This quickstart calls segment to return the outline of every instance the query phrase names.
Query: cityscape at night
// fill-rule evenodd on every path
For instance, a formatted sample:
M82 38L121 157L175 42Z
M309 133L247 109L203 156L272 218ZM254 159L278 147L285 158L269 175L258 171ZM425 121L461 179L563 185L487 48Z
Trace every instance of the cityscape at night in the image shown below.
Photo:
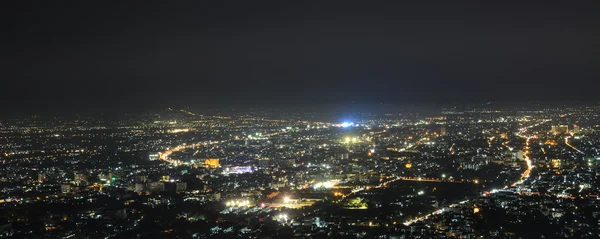
M537 104L514 106L487 104L440 107L435 114L400 108L348 115L344 121L336 121L336 115L315 112L277 114L273 111L247 110L231 112L215 111L206 113L188 108L169 108L153 113L115 117L30 117L1 120L1 171L2 195L0 202L3 236L25 237L41 233L46 237L77 237L84 235L125 238L158 236L162 237L207 238L225 236L247 238L329 237L334 236L393 238L455 237L459 238L557 237L594 238L600 235L600 104L567 104L552 108Z
M16 20L4 39L7 49L0 59L7 70L0 88L0 238L306 238L424 239L433 238L600 238L600 23L599 4L567 3L450 2L428 3L345 1L232 1L156 2L18 1L8 14Z

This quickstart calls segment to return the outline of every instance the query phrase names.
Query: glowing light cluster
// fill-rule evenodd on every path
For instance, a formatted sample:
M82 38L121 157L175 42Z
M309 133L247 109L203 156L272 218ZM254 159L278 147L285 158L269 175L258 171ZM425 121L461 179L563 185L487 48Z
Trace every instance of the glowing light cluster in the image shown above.
M287 221L288 219L288 215L284 213L278 215L278 220L281 221Z
M317 183L314 185L313 186L314 189L327 188L325 189L333 188L337 183L333 181L327 181L325 182L321 182Z
M353 126L354 124L353 122L349 122L347 121L342 123L339 125L343 128L345 128Z
M170 132L168 133L177 133L188 132L191 130L189 129L172 129L168 131Z
M219 159L206 159L205 161L205 165L208 167L212 168L216 168L220 166Z
M249 206L250 204L249 200L233 200L226 202L226 206L231 207L242 207Z
M348 144L351 143L355 143L359 141L357 137L349 138L351 137L345 137L344 142L344 143Z

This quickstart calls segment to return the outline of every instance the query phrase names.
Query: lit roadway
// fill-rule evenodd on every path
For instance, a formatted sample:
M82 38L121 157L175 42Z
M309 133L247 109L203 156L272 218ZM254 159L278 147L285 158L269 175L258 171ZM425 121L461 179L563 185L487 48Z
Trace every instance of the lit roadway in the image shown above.
M172 153L181 151L182 150L190 148L211 145L228 142L227 141L229 140L223 140L221 141L206 141L193 144L187 144L185 143L174 148L170 148L165 151L159 153L159 159L163 161L176 166L182 163L178 160L173 160L168 158ZM265 137L270 137L278 135L284 133L288 133L286 132L278 132L274 133L265 135ZM183 110L179 111L190 115L197 116L195 113ZM169 108L167 108L171 111L173 111L173 109ZM197 151L193 154L195 155L198 151Z
M176 160L169 159L169 157L173 152L177 152L182 150L184 149L202 146L206 146L207 145L220 143L227 142L225 141L207 141L200 143L192 144L186 145L188 144L183 144L176 147L159 153L159 159L168 163L172 164L176 166L181 163Z
M224 143L228 141L229 140L223 140L221 141L206 141L194 144L183 144L159 153L159 159L168 163L172 164L176 166L180 164L182 164L179 160L175 160L169 159L169 157L172 153L182 151L180 150L196 147L211 145ZM283 133L287 133L285 132L277 132L279 133L268 134L270 135L266 135L264 136L270 137ZM198 151L197 151L193 154L195 155Z
M529 142L534 136L524 136L528 129L538 126L542 124L551 121L549 120L544 120L544 121L522 128L518 131L520 132L515 134L520 137L526 138L525 152L525 157L524 161L525 161L527 165L527 169L522 173L520 180L511 186L516 186L517 184L521 184L525 179L529 177L531 171L534 166L532 165L532 161L529 156ZM447 207L442 208L430 213L423 216L406 221L403 224L407 226L415 222L424 220L429 218L430 216L440 214L447 210L447 208L451 208L456 206L460 204L464 204L469 202L469 200L465 200L455 204L452 204ZM505 189L509 187L506 185Z
M343 195L344 198L356 193L374 188L384 188L388 186L391 183L398 181L408 181L429 182L434 182L455 183L465 183L461 181L451 181L434 178L411 177L400 177L400 176L384 182L376 186L370 186L358 188L353 190L349 193L345 195Z
M532 165L532 161L529 156L530 153L529 148L529 143L531 138L534 138L532 137L531 136L526 138L526 142L524 160L527 164L527 168L523 173L519 181L511 185L513 187L517 185L517 184L521 184L525 179L529 177L531 171L534 166Z
M586 154L585 153L581 151L569 143L569 141L568 141L570 137L568 136L566 137L565 138L565 144L569 147L578 152L582 154Z

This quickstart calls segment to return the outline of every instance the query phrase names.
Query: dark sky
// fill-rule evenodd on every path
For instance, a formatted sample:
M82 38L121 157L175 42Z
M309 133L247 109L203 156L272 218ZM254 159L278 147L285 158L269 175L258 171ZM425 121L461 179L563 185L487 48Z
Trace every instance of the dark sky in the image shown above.
M168 0L161 4L151 4L147 1L88 1L39 1L35 3L18 2L13 12L16 22L9 35L17 38L13 48L12 41L6 46L15 51L15 59L10 53L2 57L4 64L17 72L4 77L1 98L3 108L24 110L81 109L132 107L148 107L185 104L209 106L236 106L305 105L327 103L387 103L510 100L595 100L600 98L600 5L575 5L574 1L564 1L561 5L489 3L469 4L372 4L370 0L354 4L350 1L197 1L192 5Z

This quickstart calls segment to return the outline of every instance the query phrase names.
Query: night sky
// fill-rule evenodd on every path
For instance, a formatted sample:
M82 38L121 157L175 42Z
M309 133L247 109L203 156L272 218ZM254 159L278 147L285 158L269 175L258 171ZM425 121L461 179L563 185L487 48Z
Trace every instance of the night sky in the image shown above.
M169 4L149 4L145 1L75 1L71 4L48 1L33 3L19 2L14 11L16 22L6 35L17 40L6 45L16 54L3 54L3 64L16 72L5 76L0 99L4 108L10 110L32 110L122 108L148 108L182 104L215 107L295 106L328 103L402 103L504 100L596 100L600 98L600 5L575 5L574 1L563 1L562 5L542 4L482 4L377 4L366 1L355 4L350 1L209 1L198 1L193 5L170 1L161 1Z

